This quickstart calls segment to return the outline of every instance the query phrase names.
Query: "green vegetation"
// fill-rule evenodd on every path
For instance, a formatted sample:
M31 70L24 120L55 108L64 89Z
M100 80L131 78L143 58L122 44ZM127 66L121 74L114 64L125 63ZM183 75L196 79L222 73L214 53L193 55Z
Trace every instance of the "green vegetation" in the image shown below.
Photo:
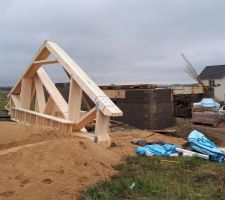
M0 110L4 109L2 110L4 110L6 105L7 105L8 101L7 96L9 92L9 90L0 90ZM35 98L33 98L31 104L31 110L34 110L35 106Z
M2 90L0 90L0 109L5 109L5 107L7 104L7 97L8 91Z
M214 200L225 199L225 165L223 164L211 162L210 161L197 158L187 158L173 157L169 158L151 157L130 157L122 164L115 167L119 172L119 174L111 178L111 180L98 183L96 185L92 186L81 192L80 200L129 200L145 200L149 199L158 200L177 200L186 199L197 200L201 199L208 200ZM134 183L136 184L132 189L131 185Z

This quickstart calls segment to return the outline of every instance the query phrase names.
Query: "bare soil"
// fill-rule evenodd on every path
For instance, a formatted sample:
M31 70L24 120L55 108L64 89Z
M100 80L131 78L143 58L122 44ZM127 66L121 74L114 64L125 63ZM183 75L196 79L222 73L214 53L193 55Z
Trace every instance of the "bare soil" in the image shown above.
M44 130L34 126L28 126L10 122L0 122L0 200L44 200L48 199L61 200L74 200L82 189L101 180L107 179L116 173L113 167L122 161L125 155L135 155L135 145L131 144L131 140L135 137L146 139L150 141L160 140L166 142L181 145L186 141L182 139L158 134L145 131L134 130L114 131L111 135L117 146L112 148L106 148L91 141L75 134L71 135L63 135L55 130L45 128Z
M225 147L225 122L223 122L219 123L216 127L209 126L211 125L193 124L191 121L190 123L190 119L177 118L177 123L176 127L172 127L177 130L177 135L182 138L186 140L189 134L192 130L197 130L204 134L204 135L216 143L218 146Z

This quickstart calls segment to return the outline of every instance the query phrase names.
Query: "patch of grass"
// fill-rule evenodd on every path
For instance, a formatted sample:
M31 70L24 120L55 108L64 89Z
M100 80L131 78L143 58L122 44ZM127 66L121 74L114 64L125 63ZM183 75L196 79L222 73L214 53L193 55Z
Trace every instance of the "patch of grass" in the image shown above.
M80 200L123 200L121 199L144 200L150 199L157 200L175 200L186 199L197 200L202 199L206 200L221 199L225 199L225 164L215 163L205 160L197 158L185 158L173 157L169 158L151 157L130 157L122 164L115 167L120 173L109 180L101 182L88 188L81 192ZM132 189L130 186L134 183L135 185ZM174 162L168 162L170 161L176 161Z
M7 97L8 91L2 90L0 90L0 109L5 109L5 107L7 104Z

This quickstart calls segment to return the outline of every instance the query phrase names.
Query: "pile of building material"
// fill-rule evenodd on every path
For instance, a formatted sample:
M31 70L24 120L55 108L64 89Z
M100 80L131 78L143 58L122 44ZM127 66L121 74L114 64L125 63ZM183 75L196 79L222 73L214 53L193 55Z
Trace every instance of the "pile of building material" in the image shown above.
M193 103L195 103L201 101L203 97L204 98L208 97L208 96L205 92L203 87L198 85L173 85L169 87L172 89L173 96L174 110L174 116L178 117L187 118L191 118L192 114L192 107Z
M194 130L189 134L188 139L188 144L193 151L177 147L175 144L169 144L161 142L160 143L150 144L147 141L139 139L137 140L139 141L135 141L135 144L141 145L136 148L136 153L140 155L153 156L179 156L190 157L194 156L199 157L205 159L209 159L213 161L221 162L225 162L225 153L223 148L218 148L216 144L212 141L208 139L205 135L200 132L196 130Z
M192 114L192 106L194 102L198 102L203 98L203 94L180 94L178 95L173 95L174 109L174 115L177 117L187 118L191 118Z
M118 107L122 110L124 114L123 117L118 118L115 120L121 121L135 127L142 129L158 129L167 128L173 126L174 124L173 110L172 95L171 89L165 88L157 88L152 89L145 88L139 89L135 88L135 89L124 88L123 90L125 94L125 98L113 98L113 100Z
M192 119L191 121L195 123L200 123L214 125L214 126L217 125L220 120L219 119L219 113L220 105L212 99L210 98L203 98L201 102L195 103L193 104L192 115Z

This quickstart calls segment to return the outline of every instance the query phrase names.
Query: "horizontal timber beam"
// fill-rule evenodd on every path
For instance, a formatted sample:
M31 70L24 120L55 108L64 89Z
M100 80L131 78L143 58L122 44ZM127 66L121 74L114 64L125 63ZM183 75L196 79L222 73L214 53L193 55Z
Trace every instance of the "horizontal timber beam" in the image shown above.
M114 98L119 99L117 98L124 99L125 97L125 90L108 90L110 89L104 90L103 88L103 92L110 98Z
M34 64L43 65L52 64L60 63L56 60L38 60L34 62L32 63Z
M13 108L13 110L21 111L21 112L34 115L37 116L42 117L46 119L52 120L58 122L68 124L75 124L71 121L67 120L53 116L48 115L41 113L40 113L33 111L25 109L19 108Z

